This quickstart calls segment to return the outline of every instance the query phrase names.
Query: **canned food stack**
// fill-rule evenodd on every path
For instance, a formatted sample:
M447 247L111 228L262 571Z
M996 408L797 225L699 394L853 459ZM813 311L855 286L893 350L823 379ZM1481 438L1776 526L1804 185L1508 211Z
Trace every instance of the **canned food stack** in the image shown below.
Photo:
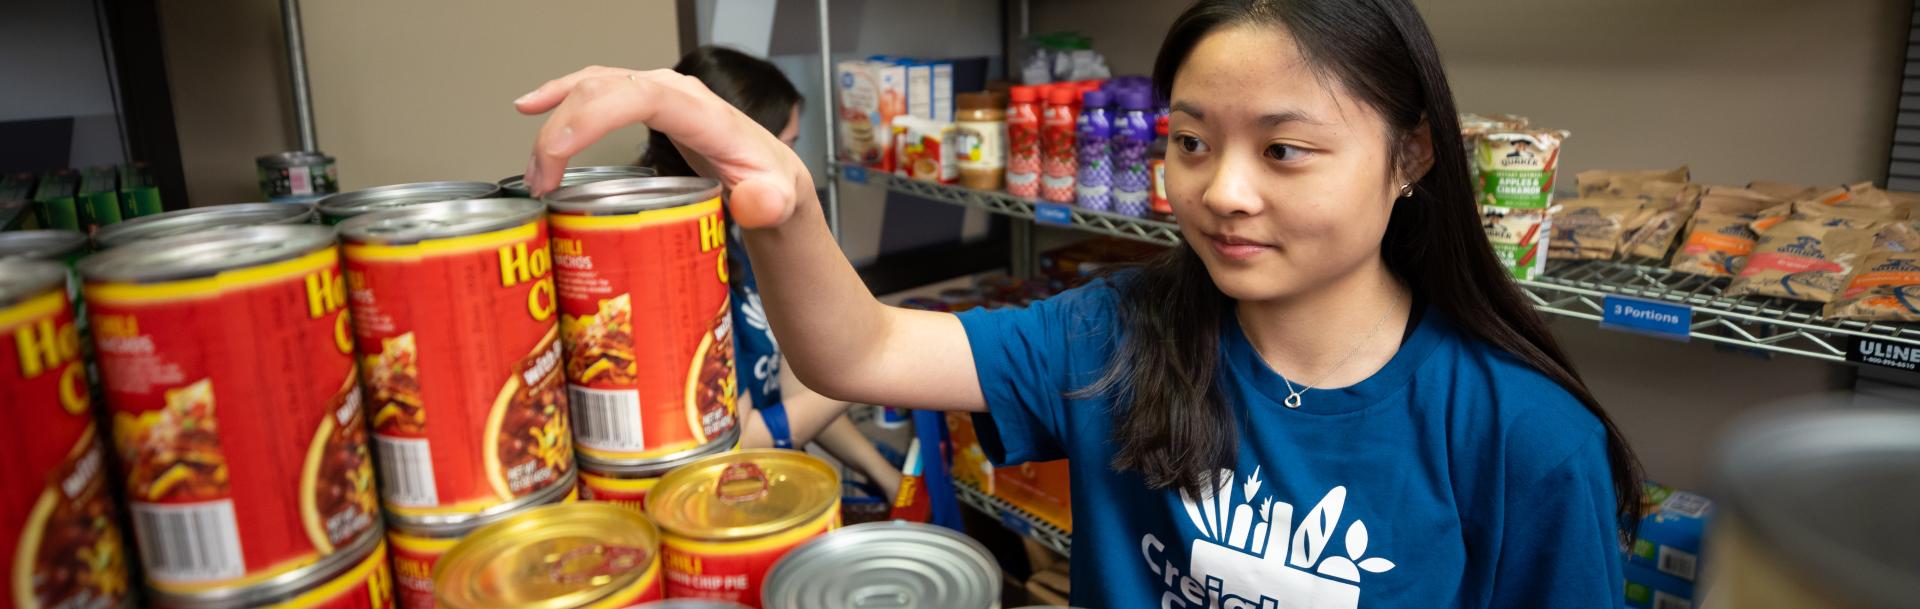
M705 457L668 473L648 496L645 510L662 531L661 553L665 562L664 590L667 597L724 600L761 608L763 581L776 562L802 544L840 526L840 480L837 470L820 459L795 450L751 449Z
M400 603L411 609L431 607L433 563L460 538L479 527L531 508L568 499L575 484L574 456L560 371L563 359L544 207L528 199L472 199L421 204L359 215L339 224L353 310L353 337L359 351L391 540L395 548Z
M254 607L300 599L318 604L383 597L388 573L352 344L346 340L346 292L332 230L314 226L252 226L155 238L121 245L80 262L96 349L114 429L114 442L146 580L154 606L198 608Z
M476 530L444 556L436 570L438 606L448 609L512 609L522 607L544 607L556 609L621 609L661 599L660 534L649 519L635 511L605 502L536 507Z
M718 182L706 178L642 178L597 181L563 188L546 197L553 234L561 329L568 355L564 368L579 454L583 497L640 508L657 479L683 464L736 447L739 435L724 220Z
M787 553L767 576L763 589L764 609L815 609L871 606L871 599L889 599L884 606L921 609L998 609L1002 575L997 564L985 548L971 538L943 527L900 521L855 525L823 535Z
M224 229L252 226L311 224L316 216L313 207L307 204L259 203L238 203L188 208L141 217L102 228L94 233L93 242L98 249L109 249L136 242Z
M330 225L336 225L352 217L368 213L431 203L455 200L490 198L500 194L501 189L492 183L469 181L436 181L382 186L332 195L319 200L315 207L322 221Z
M652 168L637 166L584 166L565 168L559 187L564 188L600 181L656 176L656 172ZM524 175L516 175L497 181L498 185L504 194L513 197L531 197Z

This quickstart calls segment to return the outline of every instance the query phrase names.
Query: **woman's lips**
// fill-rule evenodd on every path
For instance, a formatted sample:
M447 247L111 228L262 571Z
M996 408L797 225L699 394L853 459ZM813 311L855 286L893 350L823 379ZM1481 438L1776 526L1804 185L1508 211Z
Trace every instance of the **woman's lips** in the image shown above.
M1252 258L1273 249L1270 245L1233 237L1208 234L1208 240L1215 252L1225 259L1240 261Z

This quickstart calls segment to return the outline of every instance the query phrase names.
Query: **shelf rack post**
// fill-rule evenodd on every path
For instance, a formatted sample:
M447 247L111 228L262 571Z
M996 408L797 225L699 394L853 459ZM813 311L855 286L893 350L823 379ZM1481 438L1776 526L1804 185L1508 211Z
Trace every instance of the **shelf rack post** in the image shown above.
M829 7L830 0L817 0L820 54L821 80L823 101L817 105L822 113L826 132L823 136L825 152L824 167L826 176L824 209L830 231L837 243L841 241L841 229L839 203L839 181L837 167L835 108L833 93L836 89L834 79L834 68L830 38Z

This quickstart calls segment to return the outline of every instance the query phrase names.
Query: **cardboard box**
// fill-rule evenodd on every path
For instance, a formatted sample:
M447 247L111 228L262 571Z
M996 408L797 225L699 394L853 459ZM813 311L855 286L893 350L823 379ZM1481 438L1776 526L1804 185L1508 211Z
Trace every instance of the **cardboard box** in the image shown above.
M877 166L886 147L884 142L890 135L879 112L879 88L877 78L870 61L845 61L838 64L836 72L836 83L839 113L839 157L842 162Z
M1694 609L1701 605L1695 584L1646 567L1638 563L1623 564L1626 606L1633 609Z
M932 120L940 122L955 122L955 67L952 61L937 61L932 63L931 102Z
M996 468L991 465L978 441L978 435L970 414L951 412L947 415L952 454L952 475L956 482L969 484L1031 513L1043 521L1071 533L1072 527L1069 462L1065 460L1021 464L1013 467Z
M893 171L895 159L891 147L891 137L894 118L908 114L909 95L906 66L881 60L868 63L873 75L877 93L877 108L872 121L877 134L881 134L881 148L876 168L886 171Z
M1714 509L1712 502L1705 497L1649 482L1643 484L1648 514L1639 523L1638 537L1623 561L1628 606L1640 609L1690 609L1700 606L1706 587L1703 583L1705 537Z
M957 139L958 133L953 123L941 123L914 116L903 116L893 119L894 173L908 178L945 184L955 183L958 178Z
M932 63L913 61L905 64L907 84L908 115L933 121L934 116L932 108L933 93L932 82Z

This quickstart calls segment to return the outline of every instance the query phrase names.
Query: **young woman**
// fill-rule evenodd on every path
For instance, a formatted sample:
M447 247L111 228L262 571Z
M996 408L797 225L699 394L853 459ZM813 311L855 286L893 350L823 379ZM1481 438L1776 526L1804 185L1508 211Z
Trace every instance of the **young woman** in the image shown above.
M523 113L552 112L535 145L535 189L552 188L567 157L612 128L640 121L671 134L703 174L723 179L761 276L767 312L800 377L825 394L851 400L977 412L983 439L1003 462L1069 457L1073 466L1075 605L1090 607L1620 607L1620 535L1640 510L1634 459L1617 431L1495 259L1476 221L1453 101L1431 37L1410 0L1201 0L1172 24L1155 66L1155 87L1173 109L1166 182L1185 243L1139 270L1023 308L951 315L893 309L873 300L828 236L807 171L780 142L687 78L593 67L549 83L516 102Z
M818 395L788 375L780 351L768 326L751 261L735 230L728 242L737 374L746 410L743 442L744 446L794 448L814 441L876 484L889 502L898 491L902 474L876 450L872 443L844 416L848 404ZM789 147L798 139L801 96L775 65L735 50L704 45L684 55L672 70L696 79L730 105L738 109ZM649 145L640 163L665 176L696 175L667 134L656 129L649 134Z

